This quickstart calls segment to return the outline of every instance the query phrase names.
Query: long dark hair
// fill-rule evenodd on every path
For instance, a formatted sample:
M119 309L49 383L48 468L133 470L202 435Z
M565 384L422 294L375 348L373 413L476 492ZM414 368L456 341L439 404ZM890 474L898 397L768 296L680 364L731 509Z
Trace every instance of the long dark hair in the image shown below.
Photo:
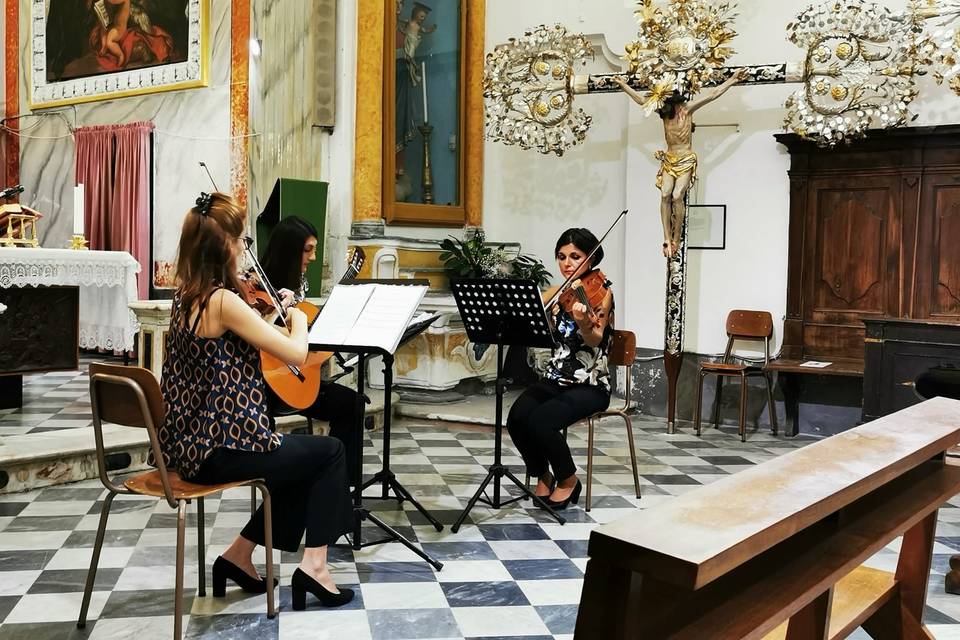
M563 232L557 241L555 249L555 256L559 253L560 249L567 244L572 244L587 256L600 242L596 237L589 229L583 228L570 228ZM590 268L596 267L601 261L604 255L603 247L600 246L590 260Z
M303 251L307 240L311 237L320 238L314 225L305 219L295 216L285 217L274 227L260 261L266 275L275 289L286 288L296 292L301 288Z
M189 315L195 304L215 288L221 286L235 291L239 289L236 260L237 254L236 246L239 238L243 237L246 223L246 212L231 196L216 191L210 195L209 207L204 211L199 204L190 209L183 223L179 242L176 269L176 281L183 310Z

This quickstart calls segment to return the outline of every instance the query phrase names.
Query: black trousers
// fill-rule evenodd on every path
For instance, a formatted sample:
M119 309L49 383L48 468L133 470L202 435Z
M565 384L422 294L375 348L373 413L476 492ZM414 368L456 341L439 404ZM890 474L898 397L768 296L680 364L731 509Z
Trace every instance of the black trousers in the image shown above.
M297 551L306 530L305 547L317 547L335 543L340 536L353 530L354 515L347 480L344 447L337 439L321 436L286 434L278 449L266 453L217 448L206 458L193 482L208 484L262 478L270 492L272 505L273 547L290 552ZM243 537L259 545L265 545L263 510L261 506L240 533Z
M354 440L353 428L355 417L357 394L355 390L340 384L323 382L320 387L318 395L311 407L295 412L305 417L327 421L330 427L329 435L341 441L346 448L346 459L348 479L351 484L356 476L356 446ZM268 400L271 415L285 415L291 412L268 387Z
M354 428L357 394L356 390L336 383L322 383L317 398L311 406L299 412L303 416L329 422L330 430L329 435L341 441L346 449L346 461L348 478L351 483L357 476L356 462L357 457Z
M589 385L564 386L548 381L540 381L528 387L515 402L511 408L507 420L507 428L515 446L524 460L528 473L534 477L542 476L550 467L557 479L562 480L571 477L576 471L576 466L566 441L562 433L563 429L609 406L610 396L605 388Z

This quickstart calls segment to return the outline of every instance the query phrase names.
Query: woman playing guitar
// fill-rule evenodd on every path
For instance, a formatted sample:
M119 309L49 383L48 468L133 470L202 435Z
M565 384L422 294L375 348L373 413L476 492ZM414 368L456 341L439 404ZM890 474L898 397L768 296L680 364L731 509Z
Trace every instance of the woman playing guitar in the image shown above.
M310 263L315 261L318 236L316 228L309 222L296 216L289 216L282 219L274 228L261 258L263 270L268 279L281 295L286 291L292 291L292 304L301 303L306 296L308 287L306 272ZM272 389L268 394L271 411L274 415L294 412L309 418L328 421L330 426L330 435L339 439L347 449L348 478L355 478L355 465L354 438L350 435L353 428L357 395L355 390L340 384L321 382L315 399L307 407L290 409ZM360 268L355 254L344 279L352 279Z
M575 286L558 297L559 304L552 308L555 341L560 345L554 348L542 380L528 387L515 402L508 415L507 428L526 465L529 476L539 478L535 492L554 509L563 509L578 501L582 485L576 474L576 466L562 431L570 425L608 407L610 399L610 386L608 378L607 351L613 320L614 301L609 281L596 268L603 256L603 250L594 234L584 228L571 228L562 233L556 244L555 255L560 273ZM555 298L556 287L545 293L545 300ZM585 286L577 287L578 278Z

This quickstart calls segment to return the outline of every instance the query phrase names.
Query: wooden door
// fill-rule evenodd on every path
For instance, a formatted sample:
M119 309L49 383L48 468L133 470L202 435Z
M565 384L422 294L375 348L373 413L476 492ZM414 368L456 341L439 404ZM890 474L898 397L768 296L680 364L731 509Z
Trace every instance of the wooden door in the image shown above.
M960 321L960 172L955 170L936 173L925 173L922 182L916 257L916 271L913 304L909 317L954 322Z
M804 358L863 358L864 330L860 317L895 314L899 297L901 223L900 200L900 176L887 174L854 176L835 174L811 178L809 184L803 260L804 287L803 334Z

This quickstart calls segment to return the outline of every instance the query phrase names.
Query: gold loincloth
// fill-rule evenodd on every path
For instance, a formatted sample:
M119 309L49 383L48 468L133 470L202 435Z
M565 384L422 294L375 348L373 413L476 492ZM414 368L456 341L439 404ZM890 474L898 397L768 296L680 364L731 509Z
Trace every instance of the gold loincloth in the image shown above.
M658 150L654 155L661 163L656 179L656 185L658 189L662 187L664 173L677 178L689 172L692 173L690 183L692 184L696 179L697 157L695 152L690 151L679 154L675 154L668 151Z

